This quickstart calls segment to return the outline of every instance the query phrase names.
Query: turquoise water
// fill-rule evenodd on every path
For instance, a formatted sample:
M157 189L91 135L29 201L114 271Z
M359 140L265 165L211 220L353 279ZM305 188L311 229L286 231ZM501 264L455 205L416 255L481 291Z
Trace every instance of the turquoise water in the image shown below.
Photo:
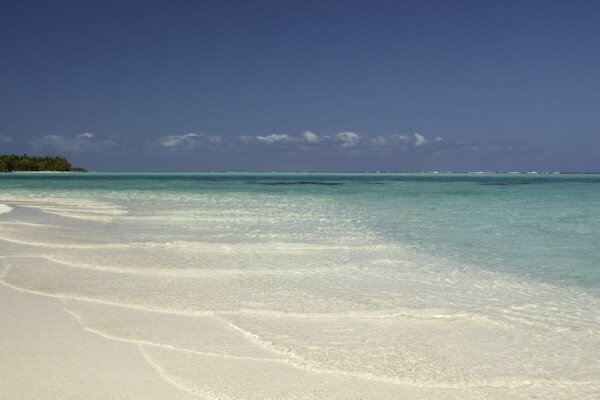
M90 173L86 174L14 174L0 175L0 193L18 192L35 196L65 195L97 197L120 202L126 207L128 201L139 203L140 199L163 196L187 196L195 194L234 194L248 199L248 205L265 195L283 202L305 204L318 200L311 211L320 212L333 223L340 222L357 230L366 229L376 235L379 241L410 245L417 253L434 256L441 262L474 266L553 283L578 286L595 291L600 287L600 175L478 174L142 174L117 174ZM297 222L290 229L312 229ZM327 208L315 209L323 205Z
M50 196L57 193L118 199L129 193L179 194L234 193L252 198L262 195L276 196L283 202L320 200L327 203L356 229L368 229L378 235L379 240L411 245L416 251L467 264L560 284L582 286L596 291L600 286L600 179L599 175L446 174L112 174L91 173L87 174L13 174L0 176L0 191L19 191L36 195L43 193Z

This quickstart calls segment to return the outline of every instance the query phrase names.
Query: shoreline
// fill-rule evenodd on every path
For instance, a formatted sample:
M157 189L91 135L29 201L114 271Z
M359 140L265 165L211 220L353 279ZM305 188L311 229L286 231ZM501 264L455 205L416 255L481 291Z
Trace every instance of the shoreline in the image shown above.
M100 197L36 198L15 196L8 201L16 212L1 215L0 266L0 361L0 392L14 398L33 399L91 398L174 399L203 398L232 399L400 399L505 399L537 397L561 399L591 397L600 390L600 378L595 361L600 355L600 336L594 335L600 300L579 290L531 281L500 273L425 262L426 258L411 259L403 246L394 246L372 238L363 230L352 230L351 243L345 234L333 240L319 230L320 244L302 245L302 237L292 236L282 243L275 225L259 225L269 235L257 242L243 242L250 223L284 217L285 230L300 217L318 225L327 209L299 214L291 197L283 206L266 197L248 207L248 197L225 193L188 195L183 202L166 205L160 191L150 197L134 197L118 205ZM171 239L187 228L194 239L220 229L238 240L193 242L188 246ZM356 235L364 235L365 241L356 242Z

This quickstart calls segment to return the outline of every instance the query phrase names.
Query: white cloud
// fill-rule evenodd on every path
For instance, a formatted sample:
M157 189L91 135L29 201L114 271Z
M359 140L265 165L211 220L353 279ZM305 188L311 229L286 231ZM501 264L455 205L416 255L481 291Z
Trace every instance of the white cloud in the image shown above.
M369 143L372 145L377 146L381 146L386 145L388 141L387 138L388 137L383 136L379 135L381 136L376 136L372 138L369 139Z
M308 143L317 143L320 141L320 137L314 133L310 131L305 131L302 135L303 139Z
M378 147L388 146L395 147L393 146L400 147L404 147L412 141L408 136L400 134L392 134L390 135L380 135L369 138L368 142L371 146Z
M285 134L270 134L272 135L262 136L256 136L256 139L262 142L270 145L275 143L282 142L286 142L291 141L291 137L289 135Z
M65 152L91 152L103 150L113 147L117 144L111 140L98 138L92 133L87 132L73 136L51 135L47 135L35 138L30 141L31 146L36 150L51 149L54 151Z
M420 134L416 132L412 135L414 135L415 141L415 146L419 147L420 146L424 145L428 142L423 135Z
M223 138L219 136L205 136L204 139L208 142L214 145L218 145L223 143Z
M441 141L440 136L430 140L420 133L414 133L409 136L401 133L376 135L364 135L349 131L328 135L319 135L311 131L307 131L297 134L276 134L253 136L244 136L230 137L226 144L230 146L245 146L260 143L268 145L278 144L280 150L311 152L324 151L331 151L336 148L351 151L355 154L360 153L383 153L387 154L397 151L407 151L411 148L434 144Z
M336 138L342 142L342 147L351 147L355 145L358 141L360 136L356 133L352 132L341 132L336 135Z
M426 145L433 145L440 141L439 137L429 140L423 134L415 133L409 136L401 133L373 135L365 135L349 131L320 135L311 131L306 131L296 134L283 134L224 136L209 135L202 133L192 133L164 136L153 142L151 146L175 151L210 150L215 150L219 149L229 151L243 150L247 148L276 146L277 152L307 152L329 154L341 152L348 152L354 154L390 154L398 152L404 152Z
M200 135L193 133L189 133L181 135L171 135L163 137L159 139L160 144L164 147L170 148L187 146L194 145L197 141Z
M166 149L174 151L180 151L191 150L202 147L211 147L223 145L224 141L222 137L214 135L208 135L201 133L185 133L187 134L175 135L171 135L160 137L158 140L158 145ZM156 148L156 141L151 145Z

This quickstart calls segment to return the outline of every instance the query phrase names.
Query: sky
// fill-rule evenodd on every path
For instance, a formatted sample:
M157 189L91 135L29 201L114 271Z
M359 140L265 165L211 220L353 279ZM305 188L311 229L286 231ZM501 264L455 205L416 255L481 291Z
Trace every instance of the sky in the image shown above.
M74 164L96 171L600 171L600 1L399 1L199 1L94 1L8 0L0 3L0 153L63 154Z

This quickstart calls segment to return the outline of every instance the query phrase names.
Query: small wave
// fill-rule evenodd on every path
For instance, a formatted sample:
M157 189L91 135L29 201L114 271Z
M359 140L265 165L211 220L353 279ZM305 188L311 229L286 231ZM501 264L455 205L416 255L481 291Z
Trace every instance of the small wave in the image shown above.
M124 274L156 277L177 278L193 278L200 279L231 276L237 277L259 275L282 275L286 276L293 275L305 275L324 274L339 271L347 271L350 267L346 264L337 266L333 266L322 268L304 268L284 269L262 268L240 268L208 269L191 268L169 269L133 268L133 267L128 268L100 265L91 265L88 263L75 263L62 259L56 255L46 255L40 256L56 264L67 267L95 271Z
M89 243L91 244L82 244L62 242L43 242L28 240L24 240L16 238L12 238L5 235L0 235L0 240L6 242L21 245L50 248L57 249L96 249L125 248L127 249L133 247L128 244L115 243L97 244Z
M111 222L117 217L123 216L129 213L121 207L111 203L91 200L64 198L34 198L36 199L15 197L8 199L12 202L20 207L38 210L42 212L67 218L95 221L98 222ZM0 215L2 212L2 207L0 207Z
M14 208L5 204L0 204L0 214L3 214L11 212L13 209Z
M110 215L97 215L92 213L80 212L74 213L76 212L67 212L53 211L41 209L42 212L55 215L66 218L78 219L82 220L98 222L104 222L106 223L114 221L114 216Z
M23 226L34 227L47 228L58 229L62 229L63 227L58 225L46 224L34 223L18 221L2 221L4 222L0 222L1 225L9 225Z
M475 318L475 315L461 310L434 308L405 308L383 309L360 310L352 311L303 313L282 311L267 310L249 309L242 308L232 312L222 312L222 314L235 314L250 315L277 318L306 319L372 319L403 318L426 319L450 319Z

